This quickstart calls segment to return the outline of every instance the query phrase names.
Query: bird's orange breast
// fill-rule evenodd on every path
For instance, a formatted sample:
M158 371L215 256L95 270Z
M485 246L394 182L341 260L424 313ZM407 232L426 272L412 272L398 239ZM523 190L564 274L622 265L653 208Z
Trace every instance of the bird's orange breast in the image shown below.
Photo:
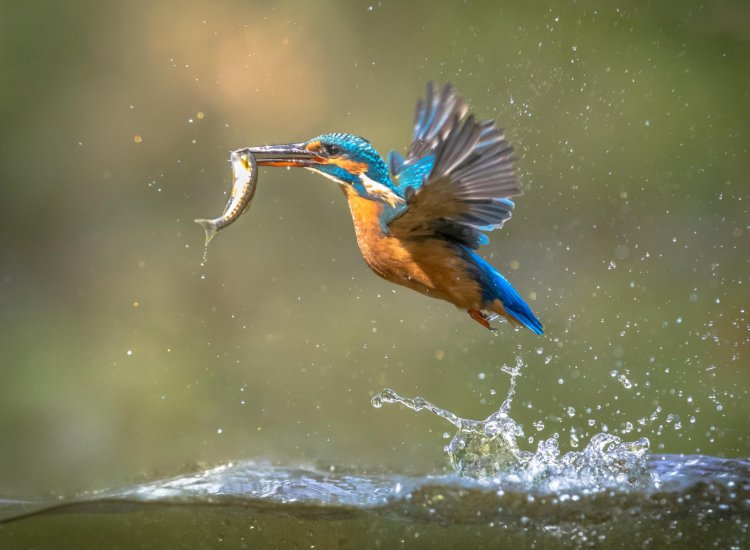
M381 225L380 219L383 209L383 203L363 198L349 187L343 187L349 203L358 244L363 257L368 265L374 272L387 280L433 297L444 299L463 309L479 309L483 308L480 285L470 276L467 263L458 255L450 244L440 239L426 239L402 240L386 234Z

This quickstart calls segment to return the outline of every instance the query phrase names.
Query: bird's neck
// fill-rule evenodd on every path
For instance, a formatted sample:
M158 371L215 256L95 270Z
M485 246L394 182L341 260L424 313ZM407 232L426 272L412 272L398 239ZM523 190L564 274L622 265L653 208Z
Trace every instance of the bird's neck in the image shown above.
M350 187L344 186L343 190L348 202L358 243L361 250L366 259L378 241L384 238L386 233L381 220L386 204L380 201L362 197L355 190Z

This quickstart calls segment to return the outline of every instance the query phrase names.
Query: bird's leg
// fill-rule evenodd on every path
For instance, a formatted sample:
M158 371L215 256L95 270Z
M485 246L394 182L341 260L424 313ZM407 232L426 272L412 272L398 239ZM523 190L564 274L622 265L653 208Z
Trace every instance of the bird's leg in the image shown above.
M473 319L489 330L494 331L486 315L479 310L468 310L468 312L472 319Z

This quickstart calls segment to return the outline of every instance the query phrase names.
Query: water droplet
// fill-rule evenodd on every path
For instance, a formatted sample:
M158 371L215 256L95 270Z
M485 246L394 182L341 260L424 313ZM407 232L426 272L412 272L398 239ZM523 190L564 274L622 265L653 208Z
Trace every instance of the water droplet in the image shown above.
M621 383L626 389L631 389L633 385L631 381L623 374L620 374L618 378L618 379Z
M617 259L622 260L626 259L629 255L629 248L625 245L620 245L616 246L614 250L614 254Z

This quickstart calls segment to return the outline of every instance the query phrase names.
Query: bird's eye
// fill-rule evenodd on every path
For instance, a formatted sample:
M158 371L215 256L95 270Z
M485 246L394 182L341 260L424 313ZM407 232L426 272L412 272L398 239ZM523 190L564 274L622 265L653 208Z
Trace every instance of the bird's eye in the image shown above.
M332 144L324 144L323 148L325 152L328 156L336 156L340 154L341 154L341 149L339 146Z

